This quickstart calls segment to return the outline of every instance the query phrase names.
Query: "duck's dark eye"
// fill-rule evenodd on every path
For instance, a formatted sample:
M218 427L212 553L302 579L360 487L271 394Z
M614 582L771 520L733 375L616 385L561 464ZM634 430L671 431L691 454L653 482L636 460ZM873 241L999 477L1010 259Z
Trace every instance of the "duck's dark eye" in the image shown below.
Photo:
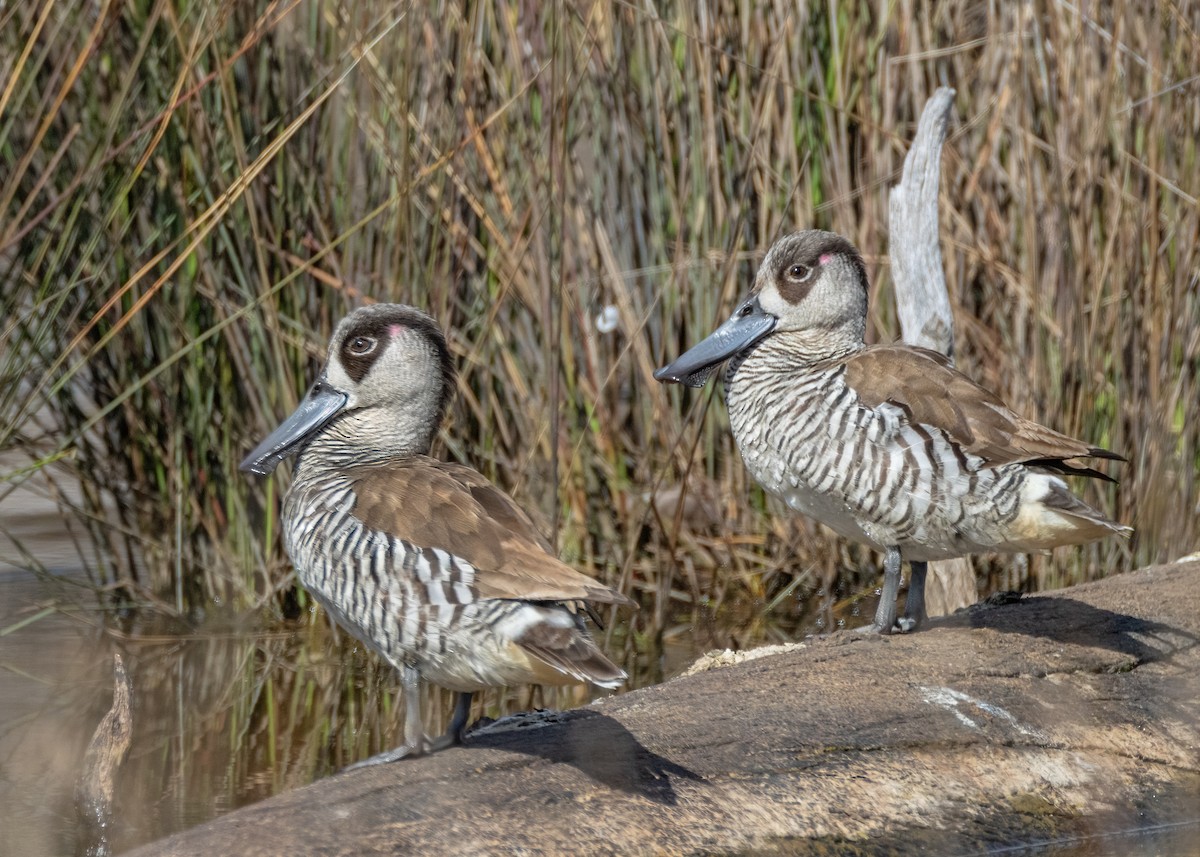
M788 274L789 278L802 282L808 279L811 273L811 268L802 264L794 264L788 268Z
M371 353L375 348L377 344L377 340L373 337L361 336L355 336L347 341L345 348L349 353L360 356Z

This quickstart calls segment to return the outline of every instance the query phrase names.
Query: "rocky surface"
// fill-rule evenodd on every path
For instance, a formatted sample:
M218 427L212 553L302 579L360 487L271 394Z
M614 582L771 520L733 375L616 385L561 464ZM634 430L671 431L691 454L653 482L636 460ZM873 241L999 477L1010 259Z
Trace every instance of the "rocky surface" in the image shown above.
M675 854L679 853L904 854L976 851L1200 819L1200 561L1149 568L1060 592L958 613L915 635L870 640L844 632L772 655L720 666L573 711L511 718L470 736L466 745L426 758L342 773L228 815L135 852L139 855L458 854Z

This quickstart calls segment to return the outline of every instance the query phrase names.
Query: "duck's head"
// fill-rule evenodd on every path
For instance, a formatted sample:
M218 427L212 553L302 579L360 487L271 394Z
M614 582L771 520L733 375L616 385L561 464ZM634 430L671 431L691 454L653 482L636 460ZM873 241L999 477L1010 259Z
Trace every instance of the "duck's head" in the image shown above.
M701 387L723 362L771 336L795 331L827 336L831 353L845 342L862 342L867 306L867 276L861 256L851 243L836 233L811 230L784 236L771 247L758 270L750 296L736 308L731 317L706 338L654 375L658 381L680 383L695 387Z
M427 452L445 413L454 385L454 369L442 330L430 316L408 305L380 304L360 308L341 321L332 336L324 369L296 410L240 463L241 470L266 476L286 457L299 452L325 432L336 438L338 447L350 453L413 454Z

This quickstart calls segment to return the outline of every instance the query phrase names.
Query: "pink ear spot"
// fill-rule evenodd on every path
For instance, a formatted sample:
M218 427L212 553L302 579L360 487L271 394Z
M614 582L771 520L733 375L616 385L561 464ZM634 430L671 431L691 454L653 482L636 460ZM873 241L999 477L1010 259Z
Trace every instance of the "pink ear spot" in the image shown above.
M400 332L404 330L404 326L400 324L393 324L388 327L388 333L390 338L395 338Z
M819 258L819 263L822 265L828 264L834 257L832 253L824 253Z

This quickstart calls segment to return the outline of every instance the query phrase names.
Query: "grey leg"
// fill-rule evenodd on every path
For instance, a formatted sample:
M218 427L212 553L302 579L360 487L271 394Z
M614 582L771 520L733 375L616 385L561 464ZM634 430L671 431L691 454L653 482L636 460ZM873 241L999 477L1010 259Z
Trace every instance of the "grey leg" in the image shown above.
M425 753L427 740L424 732L420 704L420 675L417 669L406 665L402 671L402 684L406 707L405 728L405 746L413 756Z
M924 562L910 562L910 584L906 600L904 615L898 622L899 629L903 632L909 632L917 629L927 621L924 592L928 565Z
M886 548L885 557L884 580L879 603L873 624L859 629L859 633L872 634L890 634L895 624L897 615L896 600L899 593L901 557L899 548L894 546Z
M406 709L405 728L405 744L348 766L347 770L395 761L405 758L423 755L433 749L423 730L420 706L420 673L415 667L405 666L401 672L402 686Z

